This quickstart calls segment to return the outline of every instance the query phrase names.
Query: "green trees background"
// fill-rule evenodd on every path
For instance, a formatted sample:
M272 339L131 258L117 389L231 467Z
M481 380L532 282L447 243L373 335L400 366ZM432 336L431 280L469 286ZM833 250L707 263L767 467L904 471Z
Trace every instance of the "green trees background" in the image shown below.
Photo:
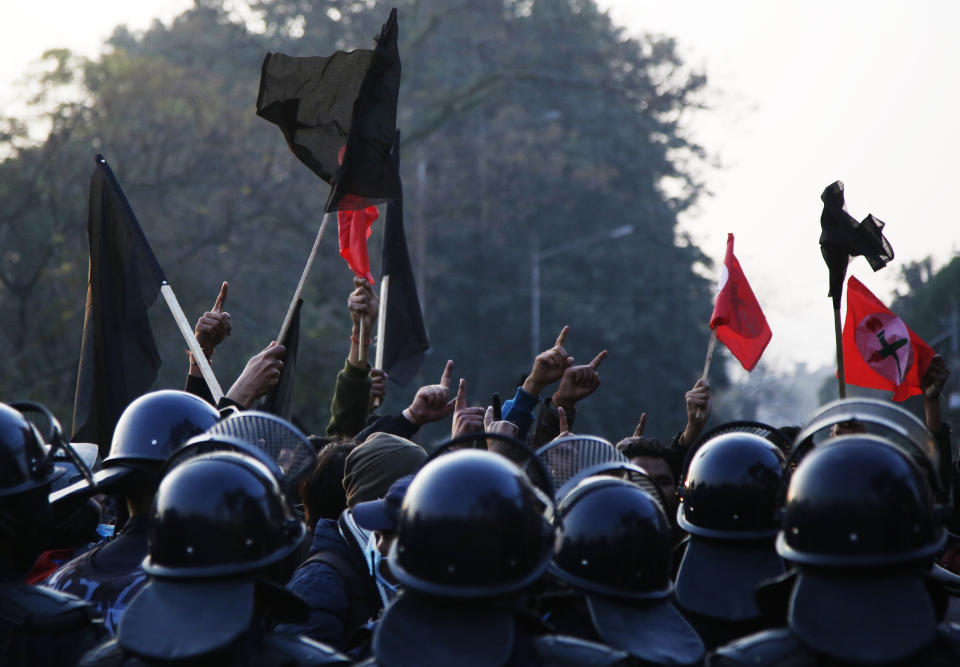
M542 260L542 346L548 346L563 324L570 324L569 351L583 364L605 347L609 352L598 393L583 403L578 428L617 438L630 433L642 410L649 414L648 432L667 438L684 424L683 394L698 376L707 340L712 286L693 269L709 261L677 228L677 215L695 203L703 188L698 175L706 153L686 136L684 120L706 102L705 78L683 65L670 38L627 38L591 0L445 0L349 1L263 0L238 8L221 0L200 0L169 26L156 23L142 35L118 27L101 59L85 60L65 51L49 52L47 73L35 83L43 137L38 141L22 118L0 118L0 340L7 358L0 368L0 400L30 398L47 403L69 425L82 326L87 264L86 217L88 179L97 151L110 161L190 319L212 306L221 280L229 280L233 336L220 347L213 363L222 384L229 385L248 358L275 337L320 220L328 188L291 156L278 131L254 115L261 61L268 50L295 55L325 55L337 49L369 47L393 4L399 9L403 69L398 125L403 132L402 163L408 237L432 346L419 380L436 383L447 357L468 381L470 402L487 404L491 391L509 396L530 365L530 264L533 253L632 224L634 233ZM338 256L332 234L326 239L305 295L296 395L298 417L313 432L324 428L334 379L349 346L349 320L345 306L352 275ZM154 307L154 328L164 359L158 386L179 387L187 370L183 344L162 304ZM385 410L404 408L416 388L391 386ZM375 276L379 262L380 223L369 243ZM441 428L423 437L443 437Z

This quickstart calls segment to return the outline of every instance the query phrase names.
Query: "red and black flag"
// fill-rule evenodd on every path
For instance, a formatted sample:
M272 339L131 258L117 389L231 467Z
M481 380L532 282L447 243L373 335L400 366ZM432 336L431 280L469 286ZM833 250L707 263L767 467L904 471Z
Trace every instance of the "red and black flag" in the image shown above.
M880 269L895 257L892 248L882 232L885 224L870 213L863 221L859 222L845 210L844 187L842 181L837 181L826 187L821 196L823 203L820 243L822 255L829 271L829 295L833 300L834 309L839 311L843 284L850 256L865 256L874 272Z
M734 254L734 234L728 234L725 258L718 287L715 305L710 322L710 327L715 330L717 339L724 343L730 351L740 362L747 371L752 371L773 336L761 308Z
M105 456L110 446L114 427L122 412L129 403L149 390L156 378L161 362L147 312L159 295L164 274L116 178L102 155L97 155L90 185L88 224L89 250L89 274L84 325L75 399L72 441L99 443L101 455Z
M390 380L402 386L412 380L419 370L429 345L405 236L403 216L403 202L402 197L388 203L386 209L382 250L382 274L388 289L384 331L382 369L387 372ZM399 173L399 150L400 136L398 130L393 149L393 158Z
M922 381L936 352L893 313L855 277L851 276L847 283L847 311L842 337L845 381L858 386L893 391L893 401L902 401L911 396L923 393Z
M390 154L395 129L401 67L397 44L397 12L393 8L372 50L339 51L328 57L292 57L281 54L268 53L263 63L257 107L258 115L279 126L290 148L299 159L332 187L324 211L363 209L375 204L400 197L400 181Z

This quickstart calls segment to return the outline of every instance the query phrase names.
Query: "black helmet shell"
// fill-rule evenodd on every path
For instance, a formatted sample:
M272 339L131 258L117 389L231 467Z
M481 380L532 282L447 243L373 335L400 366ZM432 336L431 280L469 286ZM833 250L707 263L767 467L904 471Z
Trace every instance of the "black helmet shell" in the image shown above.
M48 457L37 429L27 421L21 413L7 405L0 403L0 497L19 494L52 482L62 471L55 471L52 457Z
M881 436L859 434L838 437L816 448L801 461L790 482L784 514L783 528L777 540L777 552L785 559L798 564L833 567L855 567L908 563L929 558L943 546L946 534L937 521L932 491L922 471L908 456Z
M123 465L155 467L162 466L172 453L190 438L201 433L215 424L219 418L219 414L213 406L195 395L175 390L162 390L143 395L129 404L122 413L115 428L109 454L103 462L104 467Z
M692 457L680 490L681 501L677 511L677 520L683 530L698 536L720 539L755 539L775 536L779 528L778 511L782 505L785 487L784 456L778 447L761 436L745 432L731 432L717 436L704 443Z
M292 515L283 499L275 477L262 463L246 455L233 452L214 452L188 460L169 471L160 484L155 501L149 537L149 554L142 564L145 572L158 577L193 578L226 576L256 570L281 560L299 547L306 533L304 525Z
M575 587L592 592L622 598L661 598L670 594L672 587L670 579L671 531L670 525L659 503L646 492L630 482L609 477L590 477L578 484L560 503L557 510L559 521L556 535L554 557L549 569L557 577Z
M429 462L417 473L404 498L398 523L396 538L391 548L389 565L396 578L410 588L428 594L449 597L492 597L520 590L540 576L550 561L554 530L543 516L544 504L538 498L530 481L518 467L501 455L473 449L453 452Z

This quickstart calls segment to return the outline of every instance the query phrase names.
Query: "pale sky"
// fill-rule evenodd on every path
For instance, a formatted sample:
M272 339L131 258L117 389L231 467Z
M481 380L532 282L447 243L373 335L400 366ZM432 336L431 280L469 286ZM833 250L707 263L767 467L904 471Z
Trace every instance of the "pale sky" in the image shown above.
M960 4L948 1L813 0L772 2L760 0L599 0L630 33L649 31L674 36L688 64L708 74L713 110L688 115L689 130L722 165L702 174L712 194L681 221L704 252L721 262L727 231L736 235L736 253L769 320L774 335L761 364L782 369L800 361L822 366L833 362L833 329L826 271L818 247L821 190L836 179L845 181L848 209L858 220L872 213L888 224L886 232L897 258L876 275L861 257L848 270L888 303L903 264L932 254L939 266L960 250L960 227L954 219L955 157L960 151L958 122L960 42L954 34L960 22ZM155 16L166 21L192 4L192 0L40 0L6 3L0 25L0 112L16 108L23 91L15 83L45 49L63 46L94 57L115 25L125 23L135 30L145 28Z

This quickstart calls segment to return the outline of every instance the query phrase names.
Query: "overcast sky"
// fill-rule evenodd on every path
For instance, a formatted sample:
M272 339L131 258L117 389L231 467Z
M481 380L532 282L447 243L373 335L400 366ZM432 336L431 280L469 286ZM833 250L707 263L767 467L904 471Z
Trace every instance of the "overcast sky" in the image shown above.
M770 322L773 338L761 364L784 368L796 362L832 364L834 351L827 274L818 247L821 190L836 179L845 181L848 209L858 220L871 212L889 225L885 231L897 255L892 264L874 275L863 258L852 261L850 270L883 300L891 298L902 264L931 255L942 265L960 249L960 226L955 222L956 163L960 140L957 121L958 85L960 2L883 2L865 0L781 2L734 0L600 0L630 33L649 31L674 36L689 65L708 74L713 110L689 115L689 130L721 164L702 173L712 194L681 221L703 250L721 262L727 231L736 234L736 253ZM65 46L93 57L119 22L141 30L156 16L166 21L193 3L187 0L38 0L6 3L0 29L0 111L14 109L20 92L15 83L46 48Z

